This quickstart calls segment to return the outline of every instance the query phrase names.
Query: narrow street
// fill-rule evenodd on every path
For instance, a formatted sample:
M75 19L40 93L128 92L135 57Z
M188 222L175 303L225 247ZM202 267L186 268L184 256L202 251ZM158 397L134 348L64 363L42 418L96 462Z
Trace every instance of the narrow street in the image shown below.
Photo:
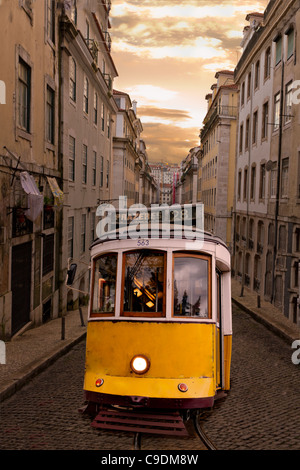
M298 393L300 385L300 368L291 361L292 350L289 345L239 309L233 305L233 332L232 389L226 398L219 401L211 412L207 413L203 422L203 428L218 450L295 450L300 448L300 437L298 431L300 408ZM81 415L78 410L83 404L82 386L83 382L85 343L81 342L68 353L0 406L1 427L0 450L65 450L128 451L133 450L133 434L98 431L91 427L89 418ZM179 439L146 435L142 437L141 450L151 452L161 450L179 452L201 450L203 447L198 437Z

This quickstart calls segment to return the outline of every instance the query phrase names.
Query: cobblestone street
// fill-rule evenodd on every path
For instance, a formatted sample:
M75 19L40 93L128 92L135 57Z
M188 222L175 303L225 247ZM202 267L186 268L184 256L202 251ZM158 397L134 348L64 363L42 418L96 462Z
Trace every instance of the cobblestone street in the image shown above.
M256 450L275 450L300 449L300 440L298 428L300 413L299 393L300 383L300 368L291 362L292 350L289 345L236 307L233 307L233 328L232 389L226 398L219 401L212 412L206 415L203 426L207 434L219 450L243 449ZM84 342L82 342L13 396L2 403L0 409L1 425L0 448L6 450L116 450L128 451L133 449L133 435L124 433L110 433L97 431L90 426L90 419L77 412L83 403ZM198 438L184 439L164 438L147 435L142 437L142 450L168 450L185 451L200 450L202 446Z

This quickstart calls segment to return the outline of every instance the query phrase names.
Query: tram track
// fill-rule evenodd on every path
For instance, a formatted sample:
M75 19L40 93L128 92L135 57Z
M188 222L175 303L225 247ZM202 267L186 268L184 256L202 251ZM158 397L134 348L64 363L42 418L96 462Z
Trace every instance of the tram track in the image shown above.
M191 421L193 430L198 438L199 438L207 450L213 451L218 449L215 445L207 435L203 429L202 425L199 421L199 416L200 415L196 414L192 417L188 419ZM142 450L142 437L144 433L140 432L135 432L133 438L133 450Z

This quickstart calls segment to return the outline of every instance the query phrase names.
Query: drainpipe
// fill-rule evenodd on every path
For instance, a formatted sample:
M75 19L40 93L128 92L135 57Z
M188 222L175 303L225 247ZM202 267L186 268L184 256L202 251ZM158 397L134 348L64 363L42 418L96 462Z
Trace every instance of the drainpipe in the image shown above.
M281 89L280 109L279 122L279 131L278 152L277 175L277 182L276 199L274 219L275 232L275 236L273 254L272 277L272 286L271 303L273 303L275 295L275 266L277 255L278 228L278 219L279 207L280 189L281 167L282 143L282 132L283 112L283 108L284 98L283 94L284 90L284 55L282 58L282 66Z

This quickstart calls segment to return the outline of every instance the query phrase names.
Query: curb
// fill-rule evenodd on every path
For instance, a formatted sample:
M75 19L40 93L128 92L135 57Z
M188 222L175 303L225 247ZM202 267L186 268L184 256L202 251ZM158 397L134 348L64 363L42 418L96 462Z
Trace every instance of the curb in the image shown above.
M23 373L21 377L17 378L9 385L4 389L0 391L0 403L13 395L19 390L23 387L33 378L45 370L51 365L58 359L70 351L74 346L82 341L86 336L86 332L81 335L75 339L71 340L61 348L50 356L34 362L27 366L27 370Z
M239 302L236 298L232 298L232 302L234 302L240 309L245 311L248 314L255 320L263 325L278 336L287 342L290 343L299 338L296 334L286 332L284 329L272 323L256 312L248 307L246 307L243 303Z

